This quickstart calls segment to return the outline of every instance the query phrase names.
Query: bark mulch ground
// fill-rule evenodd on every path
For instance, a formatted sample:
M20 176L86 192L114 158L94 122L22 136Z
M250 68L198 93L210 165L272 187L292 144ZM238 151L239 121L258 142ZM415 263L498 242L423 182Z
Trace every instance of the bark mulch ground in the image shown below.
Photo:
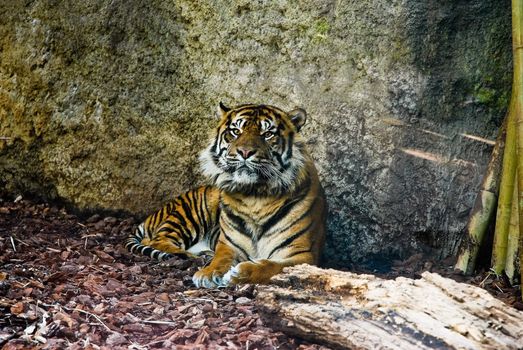
M323 346L296 339L264 325L257 311L253 295L254 287L250 285L212 290L194 288L191 281L192 274L205 264L205 259L189 260L173 259L162 264L128 253L121 244L137 223L133 220L95 215L84 221L57 206L25 200L10 201L0 198L0 349L164 349L328 349ZM505 280L494 275L484 274L474 277L465 277L454 274L450 264L431 262L421 255L416 255L407 260L396 262L387 277L406 276L415 278L424 270L436 271L445 276L481 286L514 307L523 309L519 288L508 285Z
M161 264L127 252L121 244L137 223L131 219L124 220L112 217L93 216L84 221L58 207L24 200L16 201L0 201L0 349L6 349L150 349L158 348L195 349L322 349L321 346L301 341L264 326L257 312L253 299L253 285L213 290L197 289L192 285L191 278L194 272L205 263L204 259L194 260L173 260Z

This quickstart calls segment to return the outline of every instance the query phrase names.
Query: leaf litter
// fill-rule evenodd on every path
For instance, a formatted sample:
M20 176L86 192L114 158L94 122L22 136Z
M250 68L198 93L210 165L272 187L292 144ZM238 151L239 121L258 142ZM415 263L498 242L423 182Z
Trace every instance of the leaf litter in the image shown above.
M254 298L254 286L250 285L218 289L196 289L192 283L192 275L207 262L204 258L190 260L174 259L160 263L127 252L122 243L139 222L132 218L123 219L96 214L86 219L82 219L55 205L35 202L18 197L15 201L4 200L0 195L0 350L25 349L183 349L329 349L324 346L298 339L264 325L257 310ZM503 275L498 276L486 270L474 276L464 276L453 271L453 258L437 262L428 254L419 253L402 260L394 260L391 268L385 273L355 265L350 271L361 273L373 273L384 278L408 277L415 279L420 277L422 271L431 271L459 281L479 286L516 309L523 310L519 285L511 285Z
M128 252L121 244L139 222L132 218L125 219L95 215L83 220L58 206L19 198L15 201L0 199L0 346L1 350L22 349L175 349L328 349L323 346L297 339L265 326L260 318L254 300L254 287L250 285L218 289L196 289L192 284L192 275L206 263L206 259L183 260L176 258L162 264Z

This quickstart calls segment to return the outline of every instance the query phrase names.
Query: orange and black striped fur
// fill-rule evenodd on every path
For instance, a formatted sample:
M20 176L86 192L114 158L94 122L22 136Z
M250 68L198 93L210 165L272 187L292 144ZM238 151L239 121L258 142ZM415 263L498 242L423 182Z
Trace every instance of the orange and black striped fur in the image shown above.
M200 157L203 172L210 180L212 185L189 191L147 218L127 240L126 247L133 252L137 252L162 260L175 255L192 256L202 251L214 251L214 256L209 265L194 274L193 281L196 286L209 288L241 283L265 283L285 267L303 263L317 264L323 246L325 231L326 203L314 164L307 151L299 133L306 120L305 110L297 109L287 113L276 107L264 105L242 105L231 109L220 104L220 122L209 144Z

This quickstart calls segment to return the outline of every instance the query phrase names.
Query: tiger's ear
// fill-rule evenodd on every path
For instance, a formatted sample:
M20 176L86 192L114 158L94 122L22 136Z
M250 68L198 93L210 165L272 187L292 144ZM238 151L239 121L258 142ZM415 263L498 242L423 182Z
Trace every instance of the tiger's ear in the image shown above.
M306 113L305 109L297 108L287 113L290 117L291 121L298 131L300 131L301 127L305 124L306 120Z
M217 114L218 118L220 118L229 111L232 109L226 106L220 101L219 106L217 110Z

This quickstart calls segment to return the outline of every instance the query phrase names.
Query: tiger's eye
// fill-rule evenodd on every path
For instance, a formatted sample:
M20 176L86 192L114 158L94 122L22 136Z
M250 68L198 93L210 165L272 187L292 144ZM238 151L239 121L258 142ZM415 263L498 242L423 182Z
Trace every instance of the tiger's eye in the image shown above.
M274 137L276 135L272 132L269 131L265 132L262 136L266 139L264 140L268 140Z
M240 135L241 133L242 132L238 129L232 129L232 128L229 130L232 135L236 137Z

